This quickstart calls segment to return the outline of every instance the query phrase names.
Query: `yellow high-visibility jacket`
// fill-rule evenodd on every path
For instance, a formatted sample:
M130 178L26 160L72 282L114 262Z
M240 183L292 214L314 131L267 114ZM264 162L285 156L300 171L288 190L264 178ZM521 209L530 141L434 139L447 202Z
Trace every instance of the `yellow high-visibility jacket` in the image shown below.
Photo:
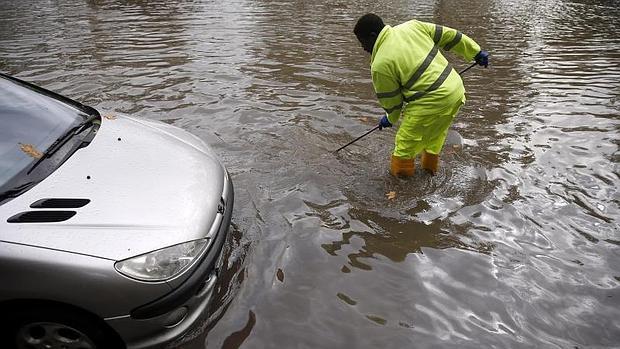
M371 72L373 85L381 106L386 112L389 121L393 124L397 122L405 105L404 114L416 114L416 118L422 115L431 115L435 111L444 109L455 104L460 100L464 101L464 87L460 76L450 65L439 49L453 52L468 61L472 61L481 48L474 40L454 29L414 20L393 27L386 25L380 33L374 46L371 58Z

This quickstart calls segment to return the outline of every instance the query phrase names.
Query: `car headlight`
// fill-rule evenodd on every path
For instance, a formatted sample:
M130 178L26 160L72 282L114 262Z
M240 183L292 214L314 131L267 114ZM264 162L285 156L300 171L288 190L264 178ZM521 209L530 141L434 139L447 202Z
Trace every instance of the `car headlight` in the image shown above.
M184 243L168 247L137 256L121 261L115 263L115 267L117 271L129 277L144 281L162 281L170 279L180 274L192 265L196 259L208 245L209 239L205 238Z

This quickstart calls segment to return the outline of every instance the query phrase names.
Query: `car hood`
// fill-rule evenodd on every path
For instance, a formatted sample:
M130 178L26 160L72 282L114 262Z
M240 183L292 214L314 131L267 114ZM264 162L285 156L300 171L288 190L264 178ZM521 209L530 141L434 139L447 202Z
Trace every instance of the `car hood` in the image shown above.
M226 173L223 167L206 144L196 137L178 128L165 124L116 114L103 118L97 134L88 146L79 150L48 177L26 192L1 206L0 240L94 256L114 260L120 260L205 236L215 219L222 194ZM6 219L21 212L41 210L29 206L36 201L49 198L77 198L91 200L85 206L67 210L77 212L71 219L55 223L8 223Z

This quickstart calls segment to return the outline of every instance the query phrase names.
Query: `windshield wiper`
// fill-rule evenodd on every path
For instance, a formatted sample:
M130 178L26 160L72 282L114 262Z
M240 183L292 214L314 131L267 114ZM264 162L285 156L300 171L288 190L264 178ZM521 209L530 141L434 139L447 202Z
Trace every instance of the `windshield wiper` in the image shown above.
M92 126L94 121L98 119L98 115L90 115L89 117L77 125L69 129L61 136L54 141L47 149L42 155L29 169L26 174L30 174L35 168L47 158L51 157L54 153L60 149L64 144L74 136L82 132L86 128Z
M37 183L34 182L28 182L21 184L18 186L7 190L3 192L0 192L0 204L4 202L5 200L19 196L22 193L29 189L35 184Z

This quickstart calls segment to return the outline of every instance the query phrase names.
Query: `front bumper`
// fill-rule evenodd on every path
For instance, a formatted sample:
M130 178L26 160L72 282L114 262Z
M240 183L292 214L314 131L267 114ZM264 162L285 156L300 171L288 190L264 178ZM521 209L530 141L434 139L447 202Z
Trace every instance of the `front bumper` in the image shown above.
M221 265L222 249L227 237L232 215L234 200L234 192L232 182L228 177L229 188L226 192L225 207L219 229L215 240L191 274L183 283L162 297L132 310L129 315L104 319L121 337L125 342L128 349L153 348L161 348L180 339L183 335L200 324L205 323L208 314L204 311L212 296L218 275L218 266Z

